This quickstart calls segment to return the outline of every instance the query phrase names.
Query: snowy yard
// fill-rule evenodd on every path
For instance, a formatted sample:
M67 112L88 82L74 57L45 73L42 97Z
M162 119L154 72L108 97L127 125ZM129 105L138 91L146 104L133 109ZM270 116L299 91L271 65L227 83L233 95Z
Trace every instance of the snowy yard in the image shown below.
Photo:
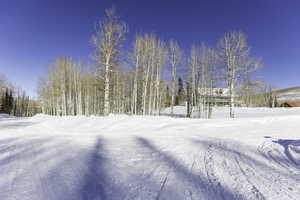
M146 116L128 116L122 115L105 117L53 117L40 115L30 118L17 118L1 115L0 123L0 199L33 200L130 200L138 199L143 200L162 199L172 200L195 199L227 200L240 199L266 199L275 200L300 199L300 109L276 109L260 108L254 109L238 108L237 113L237 119L226 119L224 109L218 109L214 114L214 119L209 120ZM177 108L178 116L183 116L184 109Z

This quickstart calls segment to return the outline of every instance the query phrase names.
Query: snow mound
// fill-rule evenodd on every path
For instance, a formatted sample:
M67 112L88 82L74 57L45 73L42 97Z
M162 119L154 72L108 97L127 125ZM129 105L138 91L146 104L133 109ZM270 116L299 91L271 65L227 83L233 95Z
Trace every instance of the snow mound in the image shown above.
M15 116L11 115L4 113L0 113L0 119L3 118L15 118L13 117Z

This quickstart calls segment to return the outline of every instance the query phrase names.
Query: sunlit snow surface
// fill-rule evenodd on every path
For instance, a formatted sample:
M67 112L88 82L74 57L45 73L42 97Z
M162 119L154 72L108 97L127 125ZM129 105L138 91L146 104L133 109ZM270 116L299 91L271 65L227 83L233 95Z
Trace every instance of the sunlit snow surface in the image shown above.
M167 116L156 117L150 116L128 116L122 115L105 117L53 117L40 115L30 118L16 118L5 115L0 115L0 199L31 200L130 200L138 199L143 200L162 199L177 200L192 199L196 200L217 199L227 200L240 199L264 199L277 200L300 199L300 109L276 109L260 108L254 109L238 108L237 113L237 118L233 120L225 118L229 114L225 108L219 108L214 113L214 119L208 120L182 118L185 110L180 107L176 107L177 118L171 118Z

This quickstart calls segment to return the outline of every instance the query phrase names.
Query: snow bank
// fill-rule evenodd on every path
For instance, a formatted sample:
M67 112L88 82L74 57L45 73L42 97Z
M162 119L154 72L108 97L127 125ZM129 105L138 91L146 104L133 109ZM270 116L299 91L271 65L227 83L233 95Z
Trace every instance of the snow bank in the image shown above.
M4 113L0 113L0 119L3 118L7 118L5 119L9 118L13 118L14 116Z

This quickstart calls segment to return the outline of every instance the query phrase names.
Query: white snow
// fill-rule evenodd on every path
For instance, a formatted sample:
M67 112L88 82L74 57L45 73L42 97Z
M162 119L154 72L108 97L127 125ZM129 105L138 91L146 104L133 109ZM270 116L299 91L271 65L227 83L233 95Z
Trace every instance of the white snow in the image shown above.
M226 108L219 108L215 110L213 120L180 118L185 115L185 108L176 106L176 113L179 118L174 118L169 117L112 115L108 117L85 116L73 117L54 117L42 115L38 115L31 118L17 118L6 115L0 115L0 199L35 200L94 200L98 199L129 200L168 199L172 200L195 199L224 199L228 200L239 199L264 199L277 200L300 199L300 108L289 109L285 108L271 109L267 108L237 108L237 119L227 119L228 112ZM167 109L164 114L169 114Z

